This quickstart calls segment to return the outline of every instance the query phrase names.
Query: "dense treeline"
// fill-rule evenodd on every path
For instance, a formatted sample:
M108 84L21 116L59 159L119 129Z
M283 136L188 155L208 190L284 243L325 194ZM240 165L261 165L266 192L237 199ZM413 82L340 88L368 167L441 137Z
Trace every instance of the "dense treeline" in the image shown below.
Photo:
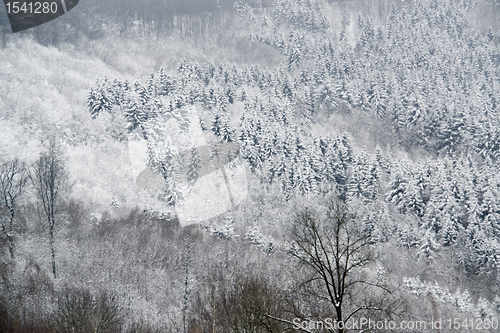
M275 248L270 250L258 228L248 230L244 238L236 220L226 219L224 225L180 228L176 220L149 210L135 209L130 212L115 206L102 216L89 222L87 218L88 211L83 204L69 202L59 207L59 211L68 221L58 229L64 238L57 241L61 250L57 257L60 267L57 280L52 279L48 270L34 260L14 264L6 258L1 259L11 267L3 266L1 291L2 330L6 332L89 332L98 328L104 332L232 332L250 328L255 332L279 332L292 326L291 321L295 318L314 320L335 316L330 303L323 301L324 292L319 284L313 283L303 290L297 287L310 278L311 271L293 260L289 253L295 253L301 259L300 246L289 252L287 244L274 239ZM369 260L358 270L354 266L347 278L370 283L366 286L351 291L343 306L346 316L360 304L370 304L372 311L362 313L374 319L426 319L433 318L425 299L417 295L429 293L439 302L440 315L457 317L473 315L488 319L496 315L495 306L500 305L498 297L492 303L482 297L476 305L467 291L451 291L436 284L429 284L416 278L406 279L401 285L392 276L394 268L400 270L401 262L381 266ZM294 225L296 237L308 236L300 227L306 222L313 221L328 229L322 212L310 210L300 214ZM36 247L36 235L41 232L21 223L16 229L19 241L26 237ZM352 235L368 241L362 229L361 221L347 220ZM363 260L374 254L374 249L369 242L364 244ZM417 272L427 266L421 263L412 263ZM307 238L294 238L302 248ZM370 285L378 285L384 289L369 290ZM391 243L388 251L395 252L395 244ZM316 208L326 204L321 198ZM350 260L359 260L357 254ZM328 237L326 232L317 236Z
M145 85L103 80L89 93L89 109L94 117L103 111L111 112L114 105L120 106L117 116L124 119L113 132L121 134L139 127L154 132L154 120L160 115L171 115L180 121L184 105L198 105L209 114L210 125L221 141L236 140L251 169L264 183L279 182L284 195L328 192L335 188L343 199L368 203L383 201L391 203L403 214L409 214L418 220L418 229L408 231L405 225L393 231L395 237L402 237L401 246L418 248L420 254L431 258L439 246L457 246L457 262L470 273L496 276L499 245L497 240L500 230L497 168L493 165L497 155L495 115L498 111L495 90L498 84L498 70L496 41L494 36L482 36L466 30L465 11L471 4L426 1L397 13L394 7L386 27L376 32L368 19L358 18L359 37L353 49L341 32L340 49L336 49L334 40L328 36L328 25L317 4L285 2L277 5L276 21L282 28L263 28L273 32L271 36L256 35L255 39L278 47L288 59L287 65L267 74L255 67L245 68L181 63L177 77L171 77L162 72L152 76ZM368 119L377 118L390 125L379 130L393 130L400 146L408 151L421 147L439 158L423 162L397 161L380 150L375 154L354 154L352 144L347 136L316 137L310 130L319 119L341 113L346 113ZM378 242L391 237L378 235L385 221L374 215L366 221ZM228 125L233 117L240 117L237 129ZM432 38L413 38L425 32L437 35ZM288 38L284 38L282 30L290 31ZM431 50L431 44L444 45ZM406 44L411 39L416 47ZM312 33L326 37L318 39Z
M161 199L165 212L122 205L115 199L101 212L72 196L59 198L53 212L45 207L39 184L26 181L24 170L41 171L51 149L35 162L16 169L16 160L6 161L2 170L7 190L10 179L23 188L16 210L10 210L12 200L3 205L0 262L0 329L24 331L186 332L281 332L292 327L293 319L347 318L350 312L376 319L411 319L454 318L479 318L490 324L500 311L498 292L500 243L500 180L498 166L499 61L498 38L493 31L483 36L467 23L467 13L475 7L470 1L417 0L407 3L396 1L385 20L343 13L340 31L334 31L325 2L311 0L277 1L272 17L240 2L235 7L237 14L252 23L251 40L281 52L283 62L273 70L227 62L200 64L181 60L176 71L159 70L143 82L101 77L90 89L87 100L88 111L102 129L101 136L90 143L69 133L60 134L68 151L82 145L104 147L102 157L111 153L111 144L124 149L128 139L138 135L149 142L148 161L151 168L173 169L175 157L161 135L165 124L175 122L180 129L189 126L189 111L196 108L206 138L237 144L249 172L250 199L227 214L195 226L182 227L168 206L176 204L160 190L149 190L139 195ZM121 21L101 17L109 27L139 22L147 30L155 25L161 1L141 8L133 4L129 15L116 12ZM194 157L186 167L190 177L196 180L200 160ZM95 4L97 12L113 12L112 4ZM72 184L83 194L88 188L76 181L65 188L70 193ZM51 253L34 260L30 253ZM352 252L351 241L362 245ZM18 176L10 177L10 170L19 170ZM328 265L327 259L335 259L336 267Z
M211 26L218 25L227 18L234 8L243 5L231 0L200 0L182 1L178 0L108 1L81 0L76 8L61 18L20 33L22 35L32 36L38 41L46 45L59 45L63 43L77 43L84 38L97 39L113 33L126 35L143 34L167 35L179 30L181 35L204 37L211 32ZM3 40L9 37L11 33L7 15L4 6L0 6L0 30ZM272 7L272 1L258 0L245 4L257 8L267 8Z

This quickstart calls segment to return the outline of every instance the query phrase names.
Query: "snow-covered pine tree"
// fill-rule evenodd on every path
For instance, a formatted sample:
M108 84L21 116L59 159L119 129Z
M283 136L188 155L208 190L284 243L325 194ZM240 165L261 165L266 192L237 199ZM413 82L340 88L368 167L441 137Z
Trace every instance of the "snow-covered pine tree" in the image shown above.
M294 163L293 167L293 171L292 186L297 189L300 195L305 195L309 193L313 190L313 184L311 184L312 176L312 171L307 161L303 161L305 162ZM317 188L317 186L314 187Z
M242 88L239 99L242 102L244 102L248 100L248 96L246 90L243 88Z
M161 68L159 74L158 94L164 96L169 96L175 89L175 81L166 74L163 68Z
M125 97L126 90L125 83L120 80L116 79L113 81L113 85L111 89L113 98L111 102L115 105L119 105L124 101Z
M310 126L315 110L315 103L314 94L312 89L306 89L304 93L304 116L307 120L307 121Z
M87 103L88 109L92 117L95 118L103 111L110 112L113 106L113 101L110 97L109 86L106 78L102 83L97 79L97 87L89 89L91 90L87 99Z
M488 156L484 161L481 167L478 179L481 197L479 209L482 217L480 224L481 229L489 236L500 235L500 203L499 199L500 191L500 186L498 172L494 162Z
M217 137L221 142L233 142L235 137L235 131L230 125L227 119L221 119L221 126L219 129Z
M176 203L183 199L182 192L182 162L177 152L172 149L167 141L162 143L158 144L154 148L153 143L148 150L148 154L153 155L148 157L148 165L154 170L162 175L165 181L165 191L163 194L163 198L167 203L167 204L175 206Z
M425 210L425 204L423 196L423 192L425 184L425 180L422 176L421 172L417 172L411 179L408 184L408 185L405 197L406 197L405 201L408 208L410 210L419 218L423 217Z
M397 207L400 213L405 214L407 209L407 206L405 201L408 188L408 180L405 173L401 170L397 171L394 170L391 175L392 180L390 182L389 188L386 196L386 200L391 203L396 207Z
M423 219L425 228L432 228L443 245L448 244L446 240L449 239L448 233L453 233L455 239L461 227L465 212L463 203L459 202L458 186L452 175L454 168L448 159L443 162L438 163L436 173L429 179L429 183L433 185L429 202L427 204L425 214ZM446 223L446 228L444 228L444 223Z
M275 178L280 178L284 176L286 172L286 169L290 166L287 166L286 159L282 152L281 152L273 159L272 164L270 170L270 181L271 181Z
M287 98L290 102L293 98L293 88L291 84L288 79L286 77L282 85L282 90L281 90L283 97Z
M135 100L130 100L129 103L123 106L124 110L124 116L126 123L127 129L131 132L138 128L144 131L144 125L148 120L147 116L142 107L138 106Z
M422 238L420 240L420 245L418 255L419 255L419 259L424 259L429 261L433 261L435 259L437 252L439 249L439 245L435 238L435 234L434 233L431 229L427 229L424 234Z
M364 167L363 178L361 181L361 184L363 192L363 196L366 200L371 201L375 200L379 193L379 187L377 177L377 173L375 163L364 150L359 158L361 160Z
M488 239L483 230L482 231L478 225L469 225L466 231L460 239L460 243L459 264L469 273L478 275L486 268L490 257L488 256L490 249Z
M327 181L327 177L326 170L327 169L325 157L322 150L321 143L320 139L315 138L311 148L309 161L312 172L314 182L317 184Z
M440 223L441 227L438 233L439 238L440 242L443 246L450 246L456 244L459 234L461 233L462 227L460 224L456 223L456 220L448 212L440 217Z
M201 157L196 147L192 147L190 153L187 169L187 180L189 183L193 183L199 178L201 167L202 169L201 161Z
M221 134L221 132L223 125L223 118L221 114L216 114L213 122L212 123L211 129L216 137L219 138Z
M138 103L139 105L144 107L154 98L155 94L154 77L152 73L151 75L147 82L145 86L140 87L138 92L139 96Z
M351 170L347 184L346 198L350 201L352 201L363 197L363 191L361 183L363 176L363 167L361 163L356 162L352 166Z

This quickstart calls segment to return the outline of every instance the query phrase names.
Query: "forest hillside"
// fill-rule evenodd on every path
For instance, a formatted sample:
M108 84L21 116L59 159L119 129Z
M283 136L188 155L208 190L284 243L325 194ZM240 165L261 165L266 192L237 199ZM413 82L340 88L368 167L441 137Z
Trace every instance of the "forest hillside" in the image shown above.
M498 0L419 0L335 1L309 0L237 2L219 1L126 1L118 3L82 0L76 8L62 18L21 33L11 34L4 11L0 15L1 34L0 95L0 332L282 332L286 330L309 332L349 332L353 329L326 327L330 318L343 322L370 319L375 322L414 323L414 332L432 332L440 319L443 333L476 328L496 332L500 310L500 44ZM395 328L374 326L366 331L385 332Z

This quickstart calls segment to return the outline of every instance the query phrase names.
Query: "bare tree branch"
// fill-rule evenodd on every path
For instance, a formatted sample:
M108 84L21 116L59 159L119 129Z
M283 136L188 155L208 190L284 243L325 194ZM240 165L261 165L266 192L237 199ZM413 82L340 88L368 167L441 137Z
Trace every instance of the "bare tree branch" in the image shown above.
M54 139L50 141L48 152L42 153L38 160L34 163L30 177L45 214L49 230L49 240L52 258L52 271L55 278L56 276L55 243L55 222L56 206L61 196L61 192L64 186L66 179L66 172L64 163L62 159L62 155Z
M266 314L265 315L265 316L271 319L284 323L291 325L293 325L295 324L291 321L276 317ZM306 329L300 328L297 330L300 330L304 332L311 333L315 333Z
M13 223L17 207L17 200L22 193L27 179L26 165L17 158L11 161L3 163L0 168L0 190L1 200L5 210L8 211L9 229L5 224L2 218L2 229L8 240L9 244L8 245L12 260L14 258L13 243Z
M354 218L338 198L329 202L328 206L327 219L323 222L307 210L303 213L297 215L294 225L291 231L292 245L291 255L297 259L305 267L309 267L313 275L301 282L298 287L305 289L308 285L315 289L315 298L325 300L332 306L335 311L338 321L343 321L344 317L343 311L346 306L346 298L352 300L353 292L358 285L364 285L381 289L385 291L390 291L383 286L363 278L359 269L373 261L367 236L359 231L354 223ZM361 310L382 310L378 307L364 305L359 307L346 318L350 318ZM345 332L343 329L339 329L339 333Z

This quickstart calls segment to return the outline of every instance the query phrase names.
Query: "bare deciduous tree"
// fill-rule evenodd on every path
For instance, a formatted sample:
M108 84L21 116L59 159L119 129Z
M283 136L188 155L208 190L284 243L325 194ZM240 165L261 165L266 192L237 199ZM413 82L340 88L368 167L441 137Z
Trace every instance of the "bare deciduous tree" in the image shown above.
M355 296L361 293L371 293L365 287L388 291L381 281L372 281L363 274L362 269L375 260L370 250L368 237L355 226L354 219L340 200L332 199L328 204L327 219L321 220L312 213L308 211L298 214L291 231L292 247L290 254L298 260L302 268L310 272L307 279L300 286L307 289L307 293L318 300L322 300L333 308L338 322L346 322L361 311L376 311L383 310L380 304L375 304ZM337 332L341 333L345 330L339 327Z
M68 289L63 294L59 302L59 311L56 317L55 324L55 332L62 333L88 333L119 332L122 320L120 316L120 310L116 296L103 291L99 292L93 296L88 290L74 290Z
M286 319L288 315L282 307L284 300L283 294L277 287L272 285L266 279L253 276L249 274L234 276L234 283L229 283L221 276L214 288L209 307L199 299L198 305L199 317L194 327L202 332L212 333L217 332L222 332L227 333L231 332L274 333L279 333L287 331L287 327L293 325L292 321ZM219 283L219 288L215 287Z
M16 158L14 160L3 163L0 168L0 192L2 203L2 205L8 216L8 228L5 224L4 219L2 219L2 230L8 240L9 244L8 244L11 257L14 258L12 232L13 234L13 223L17 208L17 201L21 194L26 183L27 175L25 164Z
M64 163L62 159L62 155L54 139L50 141L48 152L42 153L38 160L34 163L31 174L31 179L47 219L49 231L49 240L52 259L52 270L54 277L56 277L55 242L56 205L61 197L61 192L64 186L66 179L66 172Z

